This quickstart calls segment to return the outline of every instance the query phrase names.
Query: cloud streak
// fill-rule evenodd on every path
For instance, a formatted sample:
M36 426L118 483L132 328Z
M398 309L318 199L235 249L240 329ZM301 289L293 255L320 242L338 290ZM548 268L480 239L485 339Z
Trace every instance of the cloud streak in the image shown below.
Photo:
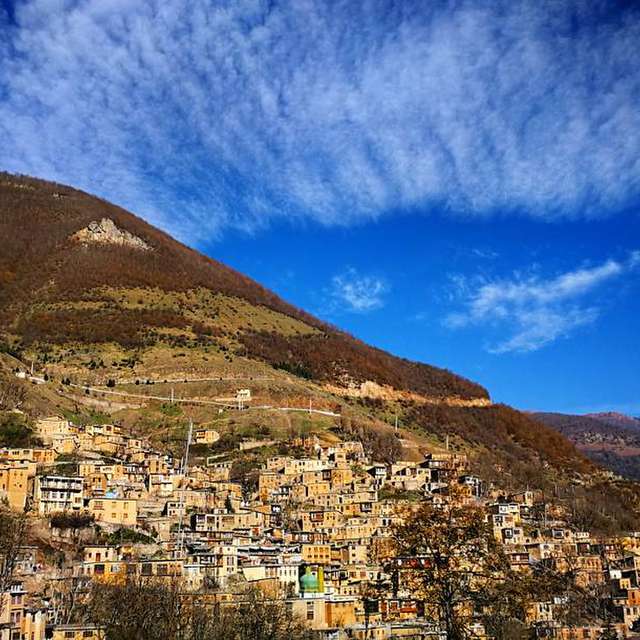
M517 273L510 279L470 283L467 279L458 277L454 281L457 297L462 300L463 310L446 316L444 323L449 329L459 329L470 326L484 326L496 328L504 338L487 348L490 352L498 354L512 352L526 353L537 350L561 338L567 337L578 328L595 322L600 312L599 307L584 300L614 279L630 272L638 266L637 252L633 252L626 261L609 260L598 266L576 269L545 280L537 275L523 276Z
M485 216L502 209L546 219L607 215L640 197L640 74L634 61L640 34L640 14L632 7L614 13L606 0L523 0L432 2L369 0L360 3L307 0L291 3L252 0L175 2L164 0L28 0L19 3L11 20L0 20L0 167L72 183L113 199L184 238L196 241L230 228L254 230L278 218L307 218L328 225L351 224L402 210L441 208L464 215Z

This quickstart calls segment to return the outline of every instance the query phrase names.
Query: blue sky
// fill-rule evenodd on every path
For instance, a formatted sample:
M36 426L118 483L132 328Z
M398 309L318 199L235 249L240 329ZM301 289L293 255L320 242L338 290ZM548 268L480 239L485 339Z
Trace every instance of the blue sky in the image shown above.
M123 205L190 244L248 273L290 300L366 340L404 356L451 368L485 384L495 398L523 408L580 411L615 409L640 414L640 349L637 338L640 259L640 71L636 61L640 34L640 8L636 2L583 0L409 1L372 0L265 2L259 0L179 3L168 0L0 0L0 168L70 183Z

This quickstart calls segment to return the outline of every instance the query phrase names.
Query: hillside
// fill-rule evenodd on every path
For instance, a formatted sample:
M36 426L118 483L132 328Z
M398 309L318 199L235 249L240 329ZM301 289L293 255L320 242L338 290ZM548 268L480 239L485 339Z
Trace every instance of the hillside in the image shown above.
M0 236L12 240L0 246L0 330L8 341L23 347L72 343L115 343L127 349L140 349L162 342L170 344L199 344L258 359L316 380L345 386L370 381L429 397L488 398L484 388L442 369L399 359L365 344L317 320L236 271L185 246L121 208L74 189L33 179L0 174Z
M333 430L333 437L373 438L397 418L405 447L414 448L416 455L446 446L470 454L478 471L499 485L516 487L565 479L595 470L589 461L555 430L509 407L492 405L484 387L444 369L402 359L368 345L290 305L246 276L185 246L125 210L77 190L31 178L0 174L0 235L12 241L0 244L0 330L5 372L32 366L42 385L29 393L29 412L70 412L105 411L116 419L157 432L170 430L166 403L146 396L192 398L194 420L212 419L212 408L243 386L251 387L254 407L311 407L342 417L321 428ZM252 424L257 425L268 414L255 412ZM276 426L283 434L290 420Z
M602 412L600 413L596 413L586 414L586 416L597 420L602 423L621 428L633 431L640 432L640 419L635 417L629 416L616 412Z
M640 420L617 413L605 413L581 415L572 415L553 413L535 413L534 418L555 429L569 439L582 452L593 461L621 476L636 480L640 479Z

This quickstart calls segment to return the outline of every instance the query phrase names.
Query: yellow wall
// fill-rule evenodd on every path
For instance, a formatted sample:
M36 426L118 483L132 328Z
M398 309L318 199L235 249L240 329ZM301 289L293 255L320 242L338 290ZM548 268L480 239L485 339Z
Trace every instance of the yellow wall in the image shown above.
M303 562L313 564L327 564L331 562L331 545L323 545L303 544L301 550L301 555Z
M326 611L326 622L329 627L341 627L350 625L356 623L355 602L350 600L351 601L328 601L325 603Z
M6 496L9 504L11 508L18 510L24 509L28 490L29 469L26 467L12 467L8 465L0 467L0 493Z
M87 627L72 625L74 626L61 626L54 628L53 633L52 640L100 640L101 637L99 631L92 626L87 626Z
M132 499L106 498L89 500L88 511L92 513L97 521L120 525L135 526L137 521L137 502Z

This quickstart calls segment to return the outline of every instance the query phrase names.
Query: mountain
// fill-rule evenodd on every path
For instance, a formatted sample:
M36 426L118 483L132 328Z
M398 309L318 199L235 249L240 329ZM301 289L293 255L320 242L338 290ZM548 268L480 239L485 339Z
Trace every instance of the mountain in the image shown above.
M569 439L582 452L593 461L621 476L640 481L640 420L618 413L608 412L580 415L572 415L553 413L534 413L535 419L555 429Z
M640 419L616 412L603 412L597 413L586 414L586 416L594 419L600 422L613 426L640 432Z
M156 384L156 394L188 393L202 399L235 392L242 379L265 406L312 406L341 413L338 428L351 437L363 437L369 428L382 428L397 418L408 443L420 451L447 446L470 453L477 469L497 484L514 487L557 482L559 474L593 473L594 467L567 439L539 421L506 406L492 404L484 387L442 368L401 359L365 343L291 305L246 276L183 245L124 209L71 187L5 173L0 175L0 237L11 240L0 243L0 341L13 369L33 365L59 403L89 403L159 430L169 414L165 408L152 419L142 411L135 411L132 398L141 398L139 384ZM130 400L116 403L112 392Z
M0 237L12 239L0 245L0 329L8 340L18 340L22 345L113 342L130 349L142 348L158 342L198 342L224 348L321 381L347 387L370 381L425 396L485 400L489 394L481 386L445 370L397 358L369 346L299 310L244 275L185 246L125 210L75 189L34 179L0 174Z

